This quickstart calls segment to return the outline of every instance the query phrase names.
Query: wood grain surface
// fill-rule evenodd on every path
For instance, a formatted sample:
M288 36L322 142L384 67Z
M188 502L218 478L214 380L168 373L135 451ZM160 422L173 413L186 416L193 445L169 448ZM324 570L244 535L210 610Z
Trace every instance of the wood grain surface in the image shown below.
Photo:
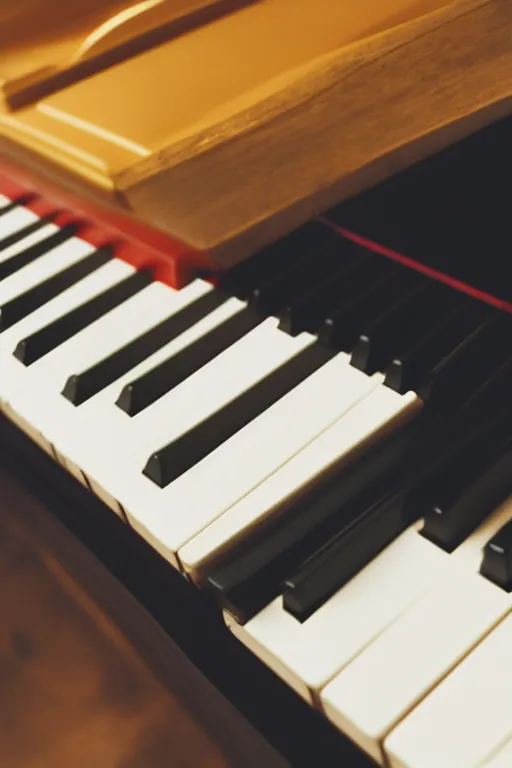
M512 2L508 0L434 0L428 4L410 2L422 12L408 20L311 58L215 106L213 95L220 89L203 74L216 72L212 56L203 63L204 45L194 55L195 67L173 92L172 80L161 93L161 71L171 71L178 46L163 47L82 82L33 108L2 118L0 153L51 185L97 201L107 209L117 206L209 256L211 268L228 267L328 208L505 115L512 111ZM236 15L180 39L180 46L197 42L195 35L207 36L216 61L221 63L225 26L234 23ZM175 111L168 105L185 103L186 87L196 98L195 117L174 131ZM244 10L249 28L252 13L279 3L268 0ZM224 78L230 84L229 72L247 69L242 52L236 52L235 63ZM287 40L287 29L297 31L286 13L278 34ZM208 108L200 97L206 82L210 83ZM152 61L167 52L169 59L153 67ZM265 60L265 31L261 35L261 57ZM82 120L93 128L81 131Z
M11 477L0 469L0 682L0 765L10 768L216 768L232 766L285 766L284 762L215 691L143 611L97 561L45 512L44 508ZM157 678L116 621L100 607L87 588L87 583L95 584L94 592L102 591L118 615L124 613L123 624L133 626L135 634L144 632L147 648L154 642L155 655L165 659L167 680L177 680L174 689ZM59 548L65 555L62 560L74 563L81 575L80 581L65 568L58 555Z
M173 234L201 250L208 250L217 265L224 267L241 260L261 246L294 229L309 218L512 112L512 2L508 0L463 0L313 62L284 87L227 121L192 135L158 157L158 169L150 157L136 169L142 176L135 184L133 177L122 191L132 211L146 219L155 218Z

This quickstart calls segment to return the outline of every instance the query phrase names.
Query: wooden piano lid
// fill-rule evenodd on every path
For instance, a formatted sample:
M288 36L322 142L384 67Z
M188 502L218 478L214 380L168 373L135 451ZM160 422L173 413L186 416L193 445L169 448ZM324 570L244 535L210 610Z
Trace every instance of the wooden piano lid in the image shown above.
M121 207L199 250L208 252L216 266L230 265L329 206L512 110L512 4L507 0L334 0L260 0L87 78L22 109L0 115L0 152L63 186L72 186Z
M19 0L14 3L5 3L0 6L0 86L5 108L9 110L31 102L174 37L255 0L131 0L69 0L64 3L59 0Z

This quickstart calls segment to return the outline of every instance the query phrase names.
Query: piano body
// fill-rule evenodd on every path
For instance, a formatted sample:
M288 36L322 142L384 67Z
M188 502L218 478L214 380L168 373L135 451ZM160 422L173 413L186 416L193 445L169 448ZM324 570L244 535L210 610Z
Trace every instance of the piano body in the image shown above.
M512 761L512 442L511 267L508 259L512 116L512 6L508 0L363 0L357 4L327 0L157 0L69 4L57 24L48 3L27 2L0 8L0 386L2 462L40 487L67 525L84 541L293 765L379 765L394 768L502 768Z

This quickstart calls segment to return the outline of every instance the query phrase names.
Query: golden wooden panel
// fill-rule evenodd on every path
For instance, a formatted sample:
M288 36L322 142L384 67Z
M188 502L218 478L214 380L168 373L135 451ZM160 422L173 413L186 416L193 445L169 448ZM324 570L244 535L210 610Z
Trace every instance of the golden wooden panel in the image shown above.
M199 249L209 251L219 266L228 266L328 206L512 110L512 4L507 0L364 0L263 0L50 96L34 106L0 117L1 151L63 185L92 194L100 190L107 199Z
M0 663L0 765L12 768L92 768L223 768L240 765L240 742L243 754L255 752L247 764L256 768L262 763L283 768L284 762L269 748L261 745L245 722L237 731L237 716L222 698L213 697L206 681L192 674L187 662L174 645L168 648L169 665L178 683L174 691L157 680L128 637L100 607L83 584L95 580L97 588L108 595L117 612L131 612L130 624L140 636L146 622L149 648L153 635L161 642L159 631L142 609L129 601L125 592L73 538L51 520L37 502L0 468ZM85 575L82 583L69 574L54 550L65 549L67 561L76 562ZM194 695L211 706L209 720L190 704ZM190 688L189 702L179 695L180 686Z
M58 0L20 0L16 3L6 0L0 3L0 87L7 107L17 107L125 59L225 13L256 0L89 0L85 3L74 0L63 3Z

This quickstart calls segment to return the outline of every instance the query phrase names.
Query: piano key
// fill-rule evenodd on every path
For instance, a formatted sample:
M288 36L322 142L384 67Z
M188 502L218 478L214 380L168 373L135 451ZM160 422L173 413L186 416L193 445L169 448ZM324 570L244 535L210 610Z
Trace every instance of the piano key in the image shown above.
M12 398L20 396L29 385L37 382L37 373L33 374L32 367L26 368L12 353L13 348L29 335L37 332L65 315L77 306L113 286L135 273L135 269L126 263L113 258L109 263L94 272L7 330L0 334L0 350L2 373L0 380L0 396L3 410L37 441L47 450L51 450L49 444L43 440L38 432L25 423L21 424L10 407ZM47 358L44 366L48 368Z
M132 378L149 370L178 352L209 331L216 323L221 323L229 311L228 302L224 302L216 309L116 380L76 407L57 390L45 397L45 424L41 426L50 436L57 457L63 466L82 482L86 483L85 476L89 470L94 474L98 459L103 470L112 465L108 475L108 486L114 486L118 467L124 486L128 473L128 460L125 456L127 447L132 447L131 433L137 428L138 448L141 438L140 420L148 417L147 412L134 420L127 418L126 414L114 405L120 391ZM163 316L169 316L174 309L178 316L189 301L194 304L198 295L207 296L212 290L212 285L201 280L196 280L181 291L169 291L169 296L148 321L158 327L158 321ZM138 477L150 449L142 447L138 454L132 472ZM119 512L119 503L96 484L98 495L115 511ZM132 325L133 338L139 338L142 325L138 322ZM102 443L98 446L97 423L102 423L104 433Z
M146 372L139 378L129 382L122 390L116 404L132 417L139 413L177 386L260 324L264 319L238 299L232 297L226 304L226 311L223 323L219 323L215 316L210 332L202 336L168 360L163 361L155 368Z
M425 514L422 535L450 552L481 523L494 507L498 505L508 494L512 493L512 436L507 441L492 447L488 445L483 448L484 457L480 456L478 463L473 463L470 456L468 461L463 461L454 472L452 467L447 469L447 477L444 483L438 483L429 496L433 500Z
M46 239L58 231L58 227L55 224L47 223L43 226L38 228L30 234L25 236L9 245L0 251L0 263L7 261L12 257L22 252L33 245L37 244Z
M512 514L512 505L510 501L498 509L490 521L449 559L449 567L444 569L442 581L428 591L382 633L323 690L321 698L322 706L329 718L375 760L386 763L381 751L383 741L390 731L462 660L511 609L512 597L483 579L476 571L482 538L488 535L485 531L494 529Z
M202 580L206 566L229 548L231 543L251 533L255 526L264 523L266 511L246 504L260 485L288 462L295 462L303 450L378 387L381 383L381 376L368 377L350 366L348 358L343 352L338 354L252 423L247 426L197 466L196 489L202 480L212 489L210 511L216 513L212 522L180 549L179 555L183 568L197 581ZM193 473L188 472L189 480L183 482L183 492L189 498L195 497ZM222 472L223 466L235 460L236 468L227 480ZM206 503L199 499L197 506ZM315 402L315 408L308 407Z
M482 765L482 768L509 768L512 763L512 740L509 740L504 746L500 745L501 748Z
M34 262L27 265L0 283L0 307L23 295L28 291L40 285L46 280L56 276L65 269L76 264L91 255L95 250L94 246L78 238L72 238L50 250Z
M338 267L317 282L309 285L306 289L294 297L286 307L279 312L280 322L279 328L293 336L305 331L313 333L317 331L325 318L326 312L335 305L343 303L345 296L350 296L357 282L366 281L368 276L368 267L375 255L348 242L344 246L343 256Z
M391 311L378 318L372 323L362 326L361 332L352 352L352 364L370 374L379 370L386 370L396 352L409 342L421 338L430 333L433 326L440 323L444 324L460 301L459 294L447 286L431 281L403 300L395 303Z
M102 292L88 299L65 314L18 342L13 354L26 366L31 365L64 343L147 286L152 279L148 272L131 270L124 279L112 285Z
M71 224L59 229L48 237L28 247L7 259L7 258L2 259L0 266L0 280L5 280L5 278L12 276L18 271L31 264L52 250L74 237L78 230L77 225Z
M328 239L318 247L313 249L299 261L293 262L285 269L275 272L253 290L250 300L251 304L267 314L277 314L312 284L316 275L323 275L331 273L344 259L344 252L339 246L339 240L333 232Z
M115 258L110 260L107 264L83 279L75 285L67 289L61 294L40 307L8 329L0 334L0 351L6 364L14 360L19 365L12 353L18 342L28 335L68 312L92 296L96 295L109 286L134 273L135 269L126 263Z
M448 765L452 768L478 768L493 756L501 746L512 738L511 710L512 668L511 658L512 638L512 616L508 615L391 733L383 744L391 768L437 768L441 765Z
M111 249L107 247L98 249L54 275L4 303L0 308L0 331L7 329L85 277L107 263L112 257Z
M122 505L133 525L147 537L154 523L157 533L154 540L160 535L162 515L166 518L175 506L166 502L167 493L143 475L142 469L157 445L174 440L209 417L285 362L313 344L315 338L306 335L293 339L277 330L277 320L269 318L239 341L133 419L128 418L124 412L115 408L117 415L109 416L108 423L112 441L105 445L105 454L99 449L87 453L87 465L84 470L92 489L112 506ZM191 535L197 532L192 517L181 514L171 515L171 535L175 533L181 547L181 528L191 526ZM166 553L172 563L176 563L175 550ZM209 523L208 505L201 512ZM159 541L158 545L163 552L164 544ZM182 497L178 509L184 501Z
M0 241L12 235L38 220L39 217L34 213L23 206L23 204L14 201L2 209L0 219Z
M240 621L244 621L260 609L278 593L280 584L318 544L319 536L339 525L338 514L344 503L368 483L368 457L353 468L350 461L354 454L376 445L373 457L370 453L372 471L384 472L386 465L397 460L393 453L380 451L378 439L404 426L417 412L421 405L415 395L399 396L382 387L377 389L300 454L253 492L260 512L277 508L335 467L338 473L321 493L315 488L292 504L287 515L277 516L274 527L266 526L262 535L252 537L248 546L242 545L237 552L231 553L229 561L212 569L208 575L208 584L222 604ZM339 471L345 464L348 468L343 474Z
M11 199L6 196L2 194L0 194L0 215L2 214L4 210L9 208L12 204L12 203Z
M394 306L395 302L403 300L406 295L417 290L419 286L425 285L426 278L396 264L390 262L385 265L385 269L381 278L373 283L366 283L360 292L356 292L353 296L327 319L319 337L321 341L342 350L351 351L354 343L357 339L362 324L371 322L383 312L387 312Z
M485 545L482 564L479 572L488 579L509 592L512 591L512 520L508 520L500 529Z
M371 473L367 471L367 487L358 495L350 499L348 507L348 521L344 523L343 509L340 509L338 526L333 535L320 540L317 552L312 554L295 575L287 578L283 591L283 607L302 621L334 592L342 586L412 521L424 515L425 488L437 481L438 475L451 477L450 469L455 461L469 469L467 455L493 436L493 422L487 417L458 414L449 421L425 418L418 420L386 443L386 456L393 452L401 458L396 467L378 480L370 483ZM480 519L485 516L485 510L499 501L499 488L493 488L478 509ZM408 489L419 485L419 489L408 499ZM494 416L494 425L502 419Z
M172 299L175 291L161 283L150 283L87 327L75 336L27 369L25 379L26 383L22 391L11 395L10 407L34 427L43 432L47 419L48 395L60 393L71 371L82 364L86 366L123 345L124 341L133 337L140 327L151 323L154 315L161 312L161 305Z
M0 253L42 229L47 225L52 223L56 215L57 214L46 216L37 220L18 231L0 240Z
M261 414L328 361L332 354L322 345L312 345L285 362L279 367L192 429L151 455L144 468L143 473L162 488L166 486L204 458L246 425Z
M260 282L265 280L268 275L285 268L290 264L297 265L302 257L308 254L311 250L315 250L335 237L331 229L320 222L310 221L285 237L261 250L251 258L243 261L233 267L227 272L221 276L219 285L220 289L240 299L247 299Z
M476 383L477 385L472 393L466 400L464 404L464 408L479 414L485 413L494 414L502 410L505 414L510 404L510 392L512 385L512 359L506 359L502 364L492 371L488 371L487 377L479 377L481 380Z
M101 360L86 371L71 376L66 383L62 393L66 397L75 405L80 405L139 364L179 335L189 327L201 320L224 302L225 298L208 283L202 280L196 280L174 296L171 308L163 307L162 320L152 319L152 324L147 331L142 333L108 357Z
M361 506L356 502L350 502L351 509L357 508L358 512L357 517L351 518L347 527L340 524L341 530L306 561L297 573L286 579L282 588L283 608L300 621L304 621L366 565L386 546L399 536L407 526L407 521L403 511L403 492L394 492L384 491L376 500L369 503L364 501Z
M178 542L185 541L214 520L221 519L227 510L290 458L345 411L378 384L362 376L349 367L347 357L341 354L330 360L263 413L243 428L168 487L159 506L164 503L170 510L181 499L186 499L187 514L176 518L165 516L159 525L160 546L166 543L170 550L176 545L170 536L176 537ZM310 408L311 401L317 403L317 408ZM230 469L229 473L224 472L227 465ZM153 537L157 533L153 527Z
M90 324L86 325L64 343L57 346L49 353L25 369L21 377L18 371L11 370L13 378L7 380L7 398L11 418L15 419L15 414L20 425L28 424L31 428L32 433L40 434L39 422L44 423L46 415L46 398L48 392L60 392L69 374L77 366L86 365L101 356L103 350L107 353L120 344L135 322L133 312L141 311L144 315L153 311L155 291L147 284L147 291L142 290L142 283L139 283L140 290ZM23 386L15 386L22 379ZM149 276L139 275L147 281Z
M504 594L476 574L461 574L460 578L448 578L443 585L430 591L384 632L323 690L321 698L323 708L331 721L370 755L376 761L385 764L380 745L392 728L476 646L510 609Z
M450 556L417 534L419 523L409 528L387 547L347 584L335 594L304 622L299 622L289 613L283 610L282 599L279 595L243 626L235 621L230 623L230 630L268 666L300 695L311 703L316 702L319 693L331 679L345 667L410 605L441 578Z
M393 280L400 271L397 266L382 258L372 258L354 271L340 289L340 293L333 302L325 306L323 317L323 322L318 331L318 337L321 342L332 346L336 344L336 331L338 327L337 318L342 319L344 313L355 310L380 290L384 286ZM348 344L346 349L350 351L350 344Z
M442 361L466 343L490 317L494 310L480 302L464 297L460 299L459 309L452 317L446 320L442 319L438 325L433 327L431 335L414 339L409 345L406 341L403 347L396 352L386 371L386 385L400 393L420 388L423 393L428 393L436 374L440 372Z
M489 370L498 366L506 358L508 326L512 321L506 314L494 310L489 317L477 328L473 334L465 338L459 346L447 354L445 358L439 361L431 371L428 379L420 389L419 394L425 399L434 400L437 407L447 410L459 405L465 398L470 397L475 387L474 380L477 375L488 375Z
M441 593L452 578L459 586L462 579L472 579L476 576L484 543L511 513L510 500L501 507L466 541L450 555L421 537L418 532L422 524L421 520L413 524L306 620L300 623L283 608L282 598L278 597L242 627L233 621L229 628L269 666L290 685L308 700L316 702L320 691L340 672L348 668L389 627L426 594L433 590ZM371 699L371 690L366 689L367 701Z

